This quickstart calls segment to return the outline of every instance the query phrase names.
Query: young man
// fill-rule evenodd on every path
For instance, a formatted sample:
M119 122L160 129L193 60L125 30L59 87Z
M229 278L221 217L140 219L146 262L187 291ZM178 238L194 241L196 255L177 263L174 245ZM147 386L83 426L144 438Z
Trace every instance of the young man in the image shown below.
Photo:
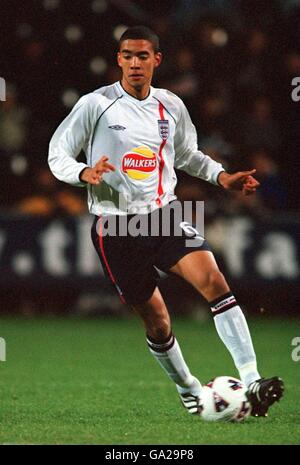
M158 37L149 29L141 26L128 29L121 37L117 59L122 71L121 81L99 89L82 97L56 131L51 140L49 152L49 165L54 175L59 179L72 185L87 186L89 209L95 217L92 233L93 241L105 271L124 302L128 303L140 316L144 322L149 349L170 378L174 381L182 403L190 413L201 414L201 382L193 376L184 360L178 343L172 331L169 313L158 288L156 268L179 275L195 287L209 301L218 334L231 354L241 379L248 387L248 395L254 416L266 416L269 406L280 399L283 393L283 381L278 377L263 379L257 371L256 358L246 320L215 260L205 240L194 230L195 247L188 247L186 241L189 235L185 226L175 216L170 215L170 233L166 236L160 231L159 236L142 236L130 235L129 224L132 219L152 218L157 211L161 219L171 208L170 202L175 199L174 190L176 183L175 167L228 190L240 190L246 195L253 194L259 184L253 176L255 170L227 174L221 165L198 150L196 132L184 104L177 96L166 90L152 88L151 83L154 70L162 61ZM120 233L121 224L114 233L104 234L105 221L126 218L126 235ZM87 163L79 163L75 160L82 148L85 152ZM177 226L183 231L180 237L174 233Z

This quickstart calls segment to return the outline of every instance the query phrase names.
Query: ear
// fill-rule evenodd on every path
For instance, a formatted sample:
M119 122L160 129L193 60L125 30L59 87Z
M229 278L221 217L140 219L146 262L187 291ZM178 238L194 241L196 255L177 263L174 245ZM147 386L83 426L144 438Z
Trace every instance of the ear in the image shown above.
M123 67L121 65L121 54L119 51L117 54L117 62L119 67Z
M159 66L161 64L162 60L162 54L161 52L157 52L155 55L155 68Z

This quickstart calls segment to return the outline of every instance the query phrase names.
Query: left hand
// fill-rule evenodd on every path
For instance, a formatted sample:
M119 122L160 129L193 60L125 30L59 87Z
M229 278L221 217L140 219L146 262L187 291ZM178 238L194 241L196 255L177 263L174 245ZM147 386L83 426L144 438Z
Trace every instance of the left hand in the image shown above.
M255 193L257 188L261 184L252 176L256 171L254 168L253 170L234 173L235 174L229 174L225 172L221 172L218 178L219 184L227 190L234 190L241 191L245 195L250 195Z

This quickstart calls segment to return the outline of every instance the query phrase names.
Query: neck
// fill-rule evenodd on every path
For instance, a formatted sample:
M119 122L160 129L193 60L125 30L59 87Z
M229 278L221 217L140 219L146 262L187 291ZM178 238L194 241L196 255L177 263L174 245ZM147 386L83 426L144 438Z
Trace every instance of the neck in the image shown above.
M122 86L125 91L130 95L139 100L141 100L145 99L149 95L150 89L150 84L146 84L142 86L138 86L134 87L129 84L124 78L122 78L121 83Z

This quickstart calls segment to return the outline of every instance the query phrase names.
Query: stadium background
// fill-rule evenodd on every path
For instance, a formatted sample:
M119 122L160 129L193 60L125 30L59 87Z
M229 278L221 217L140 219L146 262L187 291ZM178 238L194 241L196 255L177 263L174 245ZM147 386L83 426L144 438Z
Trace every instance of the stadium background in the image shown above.
M191 0L171 1L42 0L10 1L1 0L1 76L6 80L7 90L6 100L0 103L0 164L4 182L1 191L1 236L0 275L1 312L50 313L71 312L89 314L112 312L125 312L102 279L102 273L89 240L89 218L86 214L85 190L73 188L55 180L48 169L46 160L49 140L54 130L80 96L119 78L119 70L115 62L118 38L125 27L141 23L152 27L160 36L164 60L155 77L154 85L168 88L181 96L189 109L197 130L200 148L230 170L255 168L262 185L255 197L245 198L238 194L228 194L208 184L179 172L178 196L182 200L205 200L206 235L215 251L221 266L242 303L252 312L298 312L300 269L299 244L299 227L300 191L298 179L298 153L300 140L299 113L300 105L292 100L292 78L300 75L300 6L298 1L255 1L239 0L195 1ZM161 286L174 311L208 311L203 301L197 297L190 288L178 282L174 293L173 278L161 280ZM192 301L184 305L181 296Z
M0 201L0 355L1 422L0 443L161 444L299 444L299 323L300 283L299 218L300 200L299 175L300 103L292 100L292 79L300 74L300 0L167 0L163 1L99 0L0 0L0 76L6 80L6 101L0 101L0 167L2 178ZM168 88L184 98L197 129L200 148L231 170L256 168L261 187L254 199L231 194L180 173L177 194L181 200L205 200L205 231L226 276L247 315L262 372L266 376L281 375L286 382L286 396L264 423L251 418L243 426L201 424L179 409L176 391L146 351L143 330L106 284L90 240L90 218L86 210L85 191L56 182L47 166L48 143L53 131L81 95L119 79L119 71L115 63L117 40L125 26L147 24L160 35L164 61L155 78L154 85ZM162 278L160 285L173 314L175 331L191 369L204 382L219 374L235 374L230 356L217 336L207 304L180 280Z

